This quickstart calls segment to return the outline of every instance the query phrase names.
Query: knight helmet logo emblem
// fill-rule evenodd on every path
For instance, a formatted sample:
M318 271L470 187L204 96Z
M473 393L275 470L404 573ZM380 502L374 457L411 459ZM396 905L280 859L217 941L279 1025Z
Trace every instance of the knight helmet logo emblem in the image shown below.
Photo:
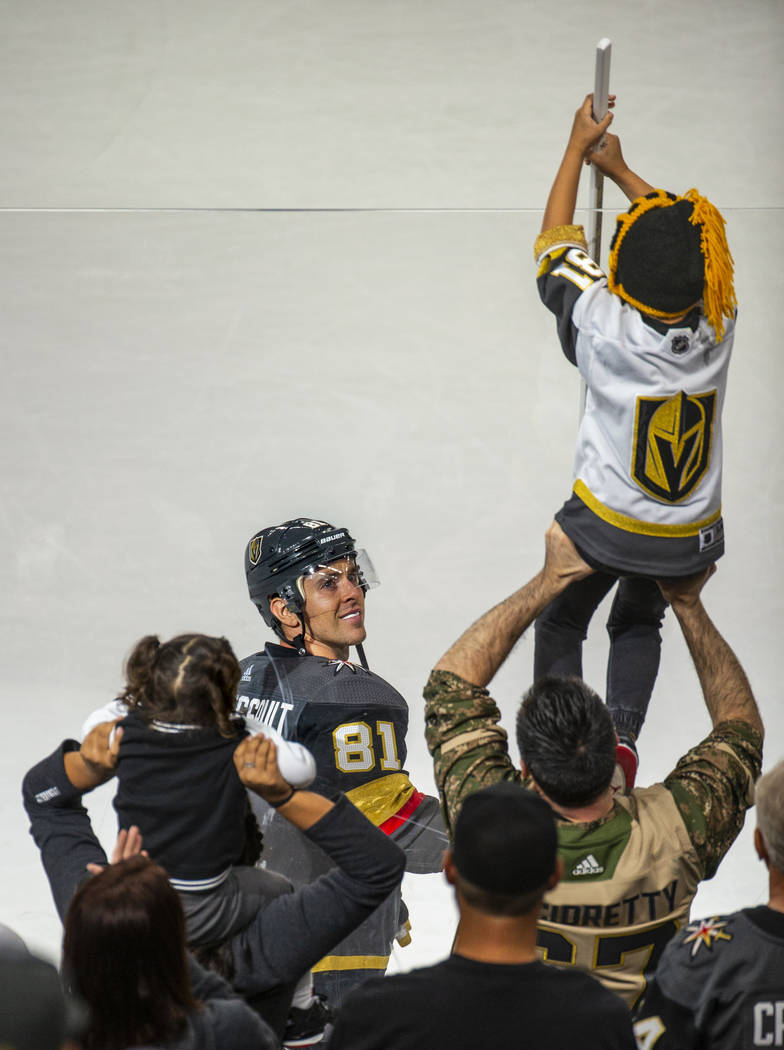
M252 538L249 545L248 552L249 561L251 565L255 566L258 562L261 555L262 542L262 538L260 535Z
M641 397L637 399L632 475L637 484L648 494L661 501L672 503L680 502L694 491L709 466L717 392L713 390L705 393L689 395L682 391L670 397L650 398Z

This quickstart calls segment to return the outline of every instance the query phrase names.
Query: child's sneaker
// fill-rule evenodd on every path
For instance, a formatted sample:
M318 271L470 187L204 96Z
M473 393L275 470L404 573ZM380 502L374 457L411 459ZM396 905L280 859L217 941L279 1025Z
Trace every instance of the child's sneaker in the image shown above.
M303 1008L291 1007L289 1013L283 1038L283 1044L284 1050L299 1048L317 1047L323 1039L325 1030L332 1018L332 1010L324 997L315 994L309 1007Z
M634 742L628 737L619 740L616 745L616 765L611 785L614 795L618 793L628 794L634 787L638 765L638 755Z

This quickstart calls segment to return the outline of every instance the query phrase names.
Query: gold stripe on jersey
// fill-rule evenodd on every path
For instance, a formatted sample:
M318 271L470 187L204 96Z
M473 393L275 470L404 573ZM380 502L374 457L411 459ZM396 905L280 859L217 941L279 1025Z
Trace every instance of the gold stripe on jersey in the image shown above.
M346 792L347 797L375 826L379 826L396 813L414 794L415 788L405 773L396 773L375 779Z
M574 224L556 226L537 235L534 246L534 257L537 264L543 255L550 252L553 248L570 247L578 247L587 252L588 247L583 226Z
M642 535L665 537L686 537L697 536L702 529L716 522L721 516L721 507L708 517L693 523L673 525L646 522L633 518L611 509L597 499L582 480L576 479L573 488L574 493L598 517L610 524L627 531Z
M334 955L325 957L312 967L312 972L363 970L376 970L385 971L389 961L389 956L365 956L361 955L345 956Z

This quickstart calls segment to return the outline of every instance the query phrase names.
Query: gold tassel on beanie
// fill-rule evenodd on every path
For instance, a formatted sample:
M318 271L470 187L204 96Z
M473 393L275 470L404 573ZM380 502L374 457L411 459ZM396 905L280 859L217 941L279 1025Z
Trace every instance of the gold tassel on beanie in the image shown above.
M690 222L701 227L701 248L705 263L705 279L703 293L703 305L706 318L716 332L718 339L724 334L724 317L733 317L737 305L733 281L733 270L734 262L726 239L725 220L716 207L706 198L701 196L693 187L683 196L694 205Z

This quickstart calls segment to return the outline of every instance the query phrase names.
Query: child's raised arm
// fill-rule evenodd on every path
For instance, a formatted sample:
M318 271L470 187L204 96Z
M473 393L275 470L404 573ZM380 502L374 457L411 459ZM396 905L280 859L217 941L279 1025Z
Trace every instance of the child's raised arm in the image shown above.
M615 134L607 133L603 142L593 150L586 159L586 163L591 163L604 175L611 179L622 191L630 201L653 192L654 188L629 168L622 154L620 140Z
M575 115L572 128L564 155L550 192L545 211L541 231L546 231L558 226L569 225L573 223L579 179L583 162L589 159L587 154L605 133L613 118L612 112L608 112L601 122L595 122L592 115L592 94L588 94ZM610 96L609 103L610 108L614 105L615 96Z

